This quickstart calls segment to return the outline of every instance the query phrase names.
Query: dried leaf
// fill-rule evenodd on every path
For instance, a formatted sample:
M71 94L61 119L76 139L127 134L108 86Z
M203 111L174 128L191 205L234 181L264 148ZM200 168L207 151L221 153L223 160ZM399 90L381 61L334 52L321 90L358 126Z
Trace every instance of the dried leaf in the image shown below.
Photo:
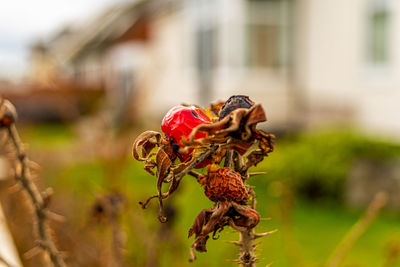
M237 218L233 218L235 225L248 228L248 229L253 228L257 225L260 220L260 218L259 213L255 210L246 205L241 205L236 203L232 203L233 207L235 210L240 216Z
M260 104L256 104L251 108L249 110L247 117L246 125L251 125L267 121L266 115L264 110Z
M160 141L162 136L159 132L153 131L146 131L139 135L134 142L132 152L133 157L137 160L140 161L145 161L148 159L150 151L157 145L161 146L160 145ZM139 155L139 148L141 148L141 151L140 149L142 155Z
M160 208L159 211L159 217L160 221L165 222L166 218L162 215L163 211L162 192L162 185L167 175L172 164L172 162L169 157L167 153L163 150L165 149L160 148L157 153L156 157L157 173L157 189Z
M212 214L212 209L205 209L207 210L203 210L199 213L194 222L188 233L188 238L195 234L196 238L201 232L203 227L209 219L211 212Z

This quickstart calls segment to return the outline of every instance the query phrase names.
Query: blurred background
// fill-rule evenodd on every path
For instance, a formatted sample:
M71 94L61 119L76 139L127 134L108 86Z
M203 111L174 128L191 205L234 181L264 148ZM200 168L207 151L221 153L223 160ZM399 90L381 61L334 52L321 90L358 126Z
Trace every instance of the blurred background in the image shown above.
M275 234L262 239L258 249L261 267L273 261L273 266L321 266L378 192L386 191L390 198L385 210L349 252L340 266L399 266L400 239L400 63L400 1L390 0L140 0L134 1L90 0L78 1L56 0L21 1L2 2L0 12L0 93L16 105L19 115L18 126L31 158L42 166L36 181L42 189L49 185L56 191L50 208L65 216L65 222L51 222L55 237L70 266L213 266L231 266L236 264L225 260L236 258L237 248L221 241L238 239L237 234L225 230L218 241L209 240L208 252L189 265L188 253L192 240L185 238L197 213L212 206L196 182L188 176L169 202L170 222L161 226L156 217L157 207L155 202L145 211L137 203L156 192L155 182L130 155L131 145L138 134L147 129L159 131L161 119L171 107L181 103L198 104L204 106L235 94L249 95L252 100L263 105L269 120L261 128L276 135L276 150L255 169L266 173L249 181L255 187L260 215L272 219L260 222L257 231L280 230ZM0 200L16 251L24 266L42 266L45 259L40 255L29 257L23 254L35 245L29 208L22 193L9 194L7 188L14 183L4 153L0 166Z

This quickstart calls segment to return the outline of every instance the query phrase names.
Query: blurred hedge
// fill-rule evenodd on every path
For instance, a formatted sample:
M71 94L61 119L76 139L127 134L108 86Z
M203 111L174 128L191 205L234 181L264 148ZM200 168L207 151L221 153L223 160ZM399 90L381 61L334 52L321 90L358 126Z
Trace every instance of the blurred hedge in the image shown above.
M276 139L276 149L264 162L257 167L258 170L266 170L268 173L268 180L255 179L256 185L262 183L270 183L271 179L286 182L297 195L310 199L326 198L330 199L341 200L343 195L344 183L350 168L355 160L362 158L372 159L377 161L381 161L397 157L400 157L400 144L384 140L373 139L355 131L326 129L313 132L305 132L284 136Z

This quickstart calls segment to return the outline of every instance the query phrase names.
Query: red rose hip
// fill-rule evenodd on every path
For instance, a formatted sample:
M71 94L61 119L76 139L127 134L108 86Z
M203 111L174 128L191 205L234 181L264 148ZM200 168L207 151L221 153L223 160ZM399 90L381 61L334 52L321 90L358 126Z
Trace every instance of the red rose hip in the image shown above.
M175 106L167 112L165 116L162 121L161 128L163 132L172 142L180 147L184 147L182 143L183 136L187 139L194 128L199 125L204 124L211 124L212 122L210 118L199 108L192 106L188 107L182 106ZM192 150L192 148L188 154L178 153L178 157L182 162L188 159ZM202 138L207 137L205 133L197 132L194 139ZM201 168L208 164L207 160L206 160L196 166L196 168Z

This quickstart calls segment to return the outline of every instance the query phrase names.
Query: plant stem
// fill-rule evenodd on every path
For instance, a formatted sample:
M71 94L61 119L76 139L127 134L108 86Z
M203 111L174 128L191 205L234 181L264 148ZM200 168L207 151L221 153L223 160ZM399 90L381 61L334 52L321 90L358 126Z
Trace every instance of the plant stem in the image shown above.
M243 231L239 231L240 237L238 243L237 243L240 247L239 261L240 266L245 267L255 267L257 260L255 253L255 246L254 242L255 238L254 228L250 228L252 229L247 229ZM229 150L226 155L224 167L231 167L233 164L236 172L242 169L243 162L242 161L239 154L231 150ZM255 210L256 206L256 201L254 196L252 205ZM236 153L235 157L234 159L234 153ZM247 179L247 174L246 177Z
M24 150L24 149L17 130L14 124L7 127L8 133L17 154L16 178L21 184L23 188L28 194L29 200L35 211L35 222L39 243L38 241L38 246L47 252L50 256L50 260L55 267L65 267L66 265L55 245L49 232L49 229L47 221L48 213L47 209L48 199L44 199L36 186L32 181L29 166L29 161Z
M232 150L228 150L226 153L225 161L224 163L224 167L231 167L233 159L233 152Z
M255 239L254 228L246 230L240 232L240 240L239 240L241 248L240 249L240 253L239 260L240 266L245 267L255 267L256 265L257 259L254 251L255 249L254 241Z

